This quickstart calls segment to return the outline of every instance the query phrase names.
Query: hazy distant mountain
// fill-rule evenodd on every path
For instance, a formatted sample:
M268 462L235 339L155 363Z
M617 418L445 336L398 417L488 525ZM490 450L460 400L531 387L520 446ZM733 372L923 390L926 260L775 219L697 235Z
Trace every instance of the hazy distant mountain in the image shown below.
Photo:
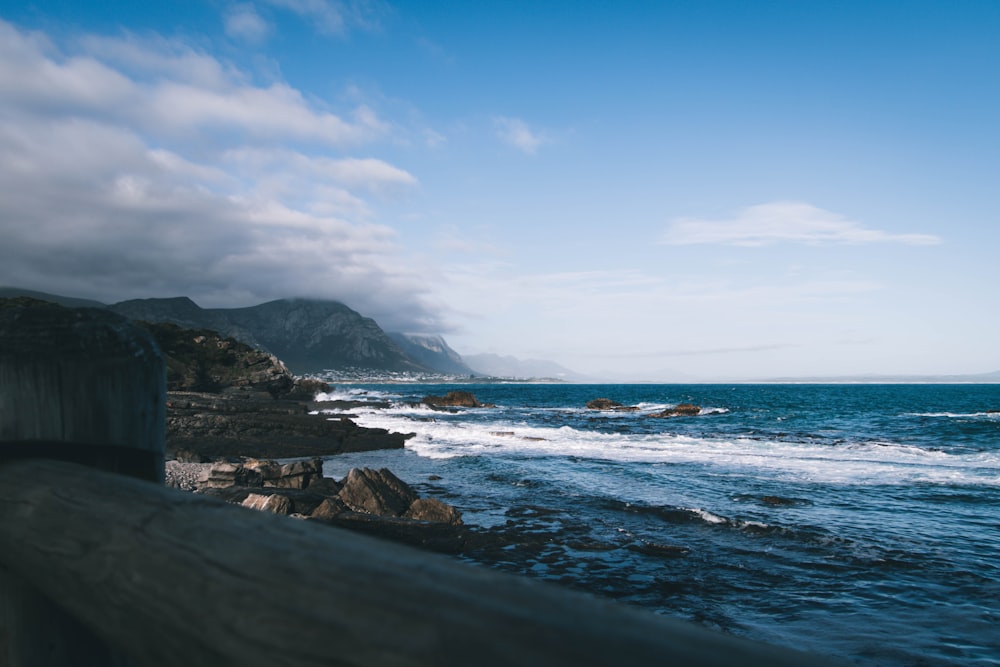
M112 305L111 309L133 319L155 322L169 322L190 328L205 328L214 330L270 352L283 361L294 374L307 374L329 369L358 368L388 371L426 372L431 370L408 357L371 318L366 318L339 302L301 299L282 299L250 307L231 309L203 309L186 297L132 300Z
M477 375L475 371L467 365L461 356L451 348L441 336L428 334L410 334L390 332L389 337L412 359L440 373L451 375Z
M496 377L528 379L556 379L573 382L583 382L591 379L564 367L554 362L542 360L523 360L510 356L504 356L493 354L464 355L465 363L480 374Z

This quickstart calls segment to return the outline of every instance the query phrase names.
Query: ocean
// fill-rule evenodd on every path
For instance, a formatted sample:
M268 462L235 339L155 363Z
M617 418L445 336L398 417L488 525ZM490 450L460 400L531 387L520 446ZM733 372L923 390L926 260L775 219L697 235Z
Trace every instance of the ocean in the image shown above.
M327 398L384 400L392 407L353 409L358 424L417 434L400 450L344 455L326 460L325 474L338 477L354 466L387 467L426 495L434 495L462 510L466 524L503 537L503 547L468 552L463 558L503 570L553 581L743 637L805 649L862 665L999 665L1000 649L1000 385L760 385L394 384L344 386ZM438 411L418 404L422 396L464 390L497 407ZM585 403L601 396L639 409L636 413L588 410ZM701 407L699 415L664 418L647 416L683 402Z

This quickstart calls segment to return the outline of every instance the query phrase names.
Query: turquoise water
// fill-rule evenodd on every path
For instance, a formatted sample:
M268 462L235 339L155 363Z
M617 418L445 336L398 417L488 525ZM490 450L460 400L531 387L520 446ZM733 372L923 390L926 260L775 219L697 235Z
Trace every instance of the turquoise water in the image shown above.
M392 408L352 410L360 424L416 433L403 451L337 457L327 462L328 474L339 474L353 465L382 465L462 509L467 524L513 537L507 550L466 554L467 559L585 589L741 636L801 647L867 665L1000 665L1000 411L1000 385L371 385L341 389L334 396L390 399ZM419 405L420 397L453 389L469 391L497 407L440 412ZM658 419L647 416L684 401L703 408L699 416ZM586 402L601 396L641 408L631 413L586 410Z

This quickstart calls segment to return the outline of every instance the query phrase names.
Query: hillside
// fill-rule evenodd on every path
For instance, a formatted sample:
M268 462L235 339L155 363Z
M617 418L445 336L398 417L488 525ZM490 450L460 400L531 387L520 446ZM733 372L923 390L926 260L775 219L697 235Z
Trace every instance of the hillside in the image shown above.
M109 306L112 310L133 319L154 322L168 322L188 328L210 329L272 353L284 362L293 373L300 375L336 368L357 368L402 372L430 372L429 368L409 358L372 319L363 316L339 302L301 299L281 299L250 307L231 309L203 309L186 297L165 299L147 299L126 301Z

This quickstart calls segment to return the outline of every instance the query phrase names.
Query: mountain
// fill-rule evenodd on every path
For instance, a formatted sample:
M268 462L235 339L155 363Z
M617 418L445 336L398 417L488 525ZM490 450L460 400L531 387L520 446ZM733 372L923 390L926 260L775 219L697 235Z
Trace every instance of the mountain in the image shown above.
M0 298L8 298L27 297L72 308L103 308L107 305L100 302L91 300L57 295L32 290L28 290L12 287L0 287Z
M477 375L476 371L469 367L460 355L451 348L441 336L426 334L410 334L389 332L389 336L403 351L407 356L423 365L441 373L451 375Z
M465 363L479 373L495 377L527 379L555 379L573 382L584 382L591 379L566 368L554 362L542 360L523 360L510 356L504 356L493 354L464 355Z
M111 305L110 309L132 319L153 322L169 322L187 328L210 329L272 353L284 362L293 373L300 375L341 368L357 368L399 372L429 372L429 368L409 358L372 319L364 317L339 302L302 299L281 299L250 307L230 309L203 309L186 297L131 300Z

